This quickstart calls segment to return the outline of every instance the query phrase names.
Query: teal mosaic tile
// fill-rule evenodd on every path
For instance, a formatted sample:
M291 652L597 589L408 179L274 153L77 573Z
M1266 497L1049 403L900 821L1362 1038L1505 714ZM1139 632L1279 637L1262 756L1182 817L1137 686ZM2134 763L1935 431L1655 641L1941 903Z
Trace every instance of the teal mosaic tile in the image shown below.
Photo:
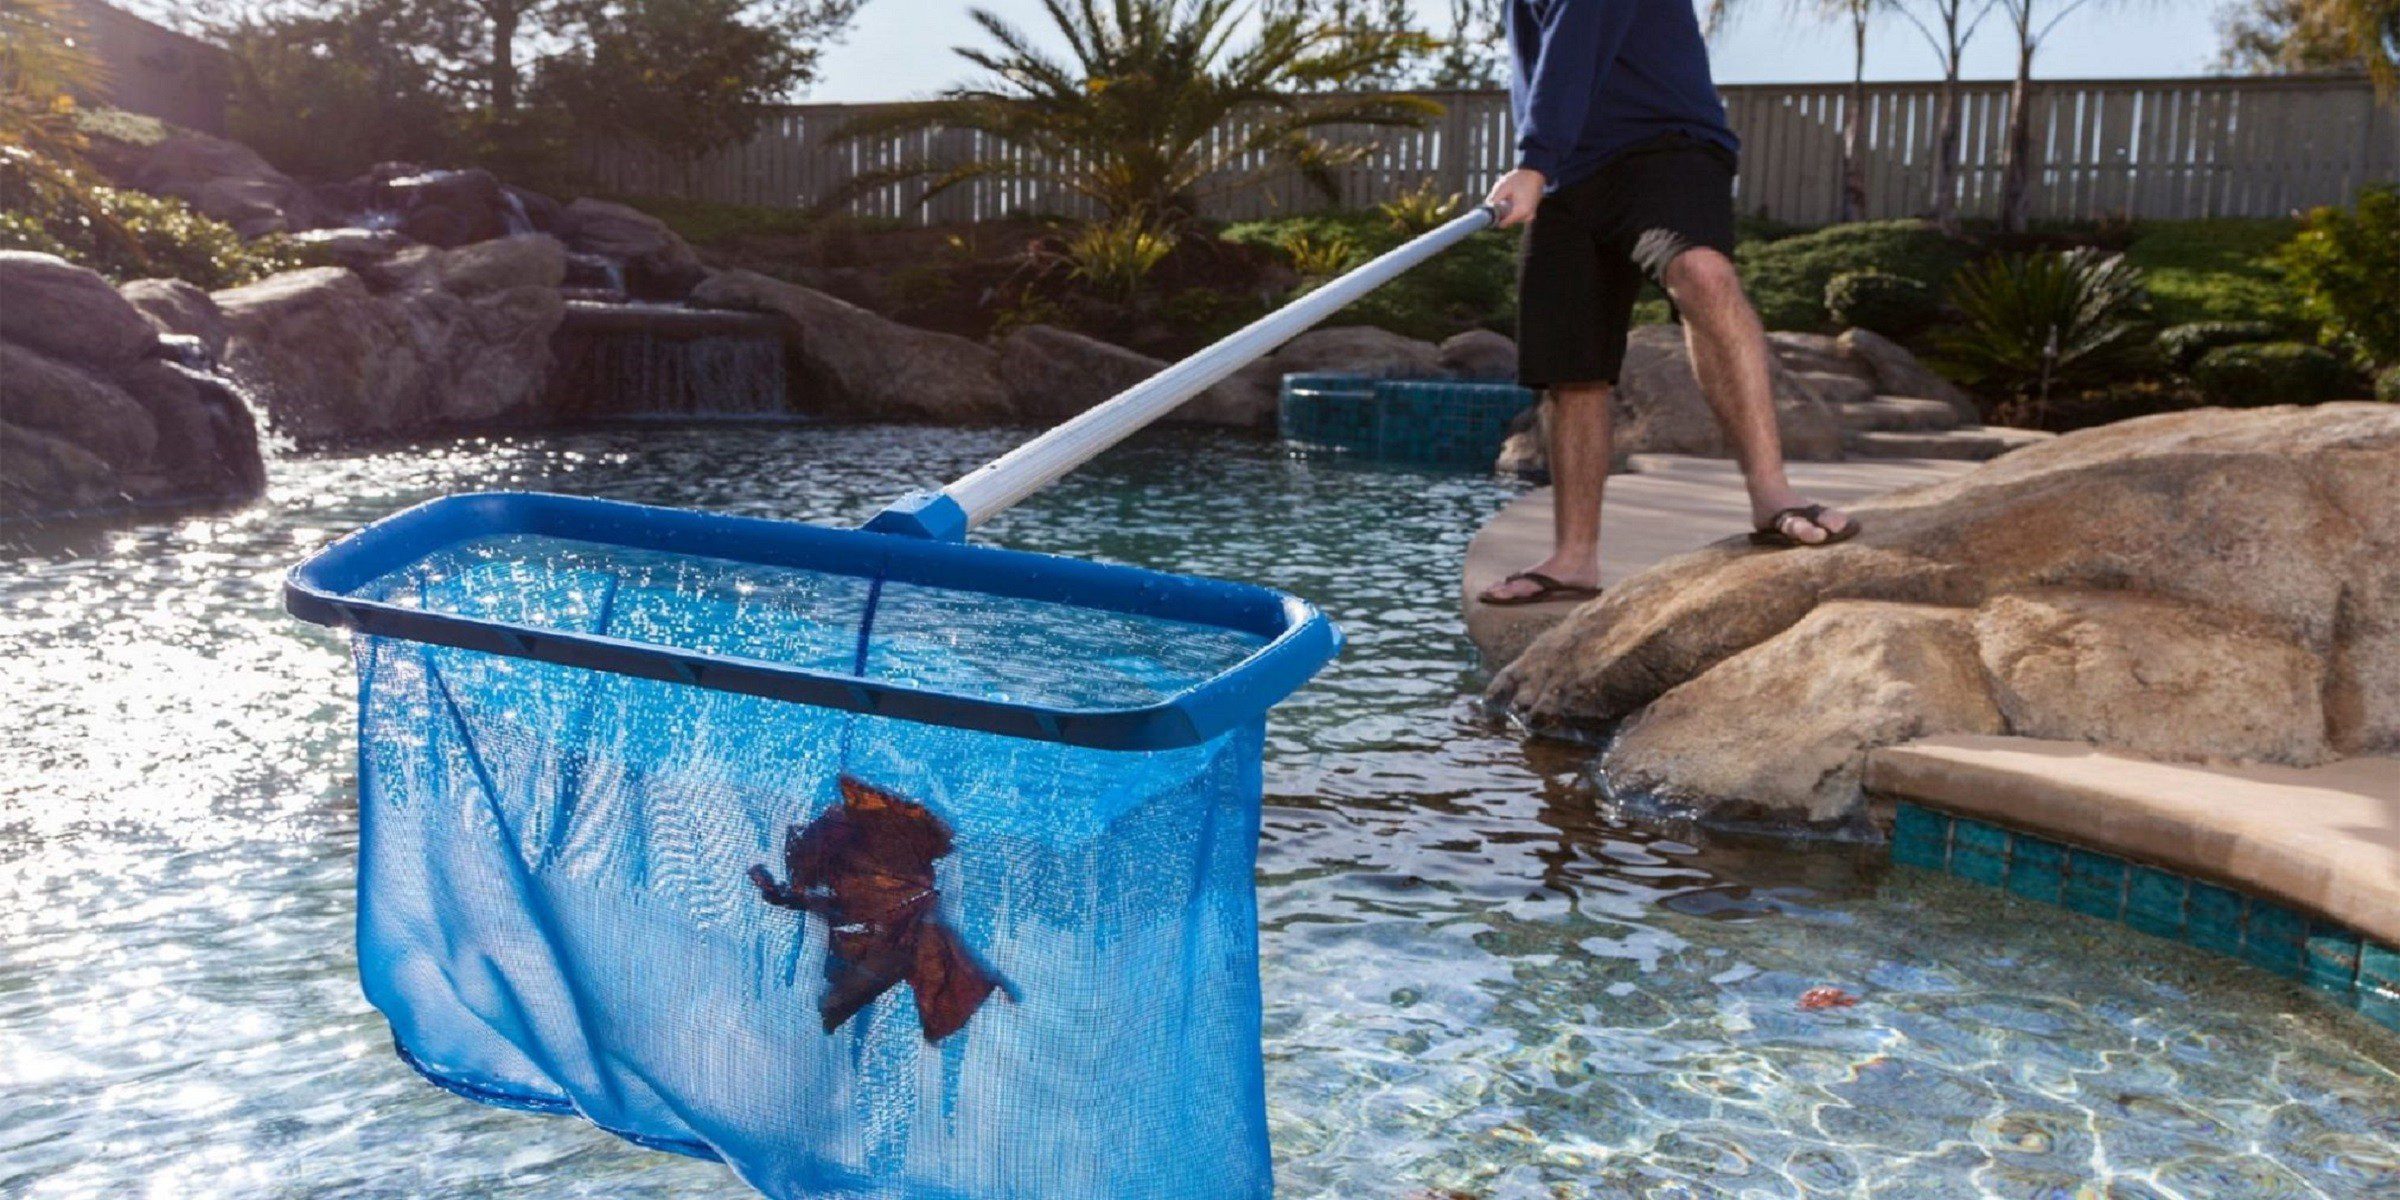
M2056 843L2017 834L2012 841L2007 865L2006 886L2009 891L2024 898L2057 905L2062 899L2067 855L2066 848Z
M2400 993L2361 986L2355 993L2356 1005L2361 1014L2391 1029L2400 1030Z
M2185 939L2196 946L2230 956L2240 956L2243 945L2243 929L2246 898L2241 894L2226 888L2195 881L2190 886L2186 901Z
M2120 920L2124 909L2128 864L2113 856L2073 848L2069 853L2063 899L2064 905L2074 911L2112 921Z
M2157 936L2181 938L2186 920L2185 905L2189 886L2189 880L2172 873L2137 864L2131 867L2128 875L2124 922L2134 928Z
M2355 989L2360 972L2361 938L2343 927L2319 921L2311 921L2303 963L2303 979L2310 987L2332 994L2346 996Z
M1901 804L1896 811L1892 845L1893 859L1900 864L1934 870L1943 869L1947 858L1952 822L1949 817L1915 805Z
M1996 887L2005 886L2010 835L2004 830L1977 822L1960 820L1954 822L1948 868L1951 873L1971 881Z
M2288 978L2300 978L2303 973L2309 920L2298 913L2268 901L2253 899L2248 904L2242 957L2251 963Z
M2371 941L2361 941L2358 977L2358 984L2361 989L2376 988L2400 996L2400 951Z
M1283 379L1278 429L1289 446L1304 454L1353 455L1381 460L1476 469L1488 468L1514 419L1538 399L1532 392L1507 382L1384 380L1338 374L1296 373Z

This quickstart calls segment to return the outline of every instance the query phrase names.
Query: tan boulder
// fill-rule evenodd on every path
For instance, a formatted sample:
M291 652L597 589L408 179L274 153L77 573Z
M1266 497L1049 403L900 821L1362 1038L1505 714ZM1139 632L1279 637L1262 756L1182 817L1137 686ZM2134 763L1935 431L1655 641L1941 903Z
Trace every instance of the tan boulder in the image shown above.
M1989 611L1980 623L2011 728L2054 738L2128 739L2155 756L2233 754L2290 761L2400 749L2400 636L2400 500L2400 407L2359 403L2296 408L2178 412L2079 432L2023 450L1950 481L1858 507L1867 529L1857 541L1823 550L1759 550L1731 540L1647 570L1561 622L1495 677L1489 694L1536 725L1603 730L1808 619L1820 606L1855 599ZM2240 699L2286 712L2233 721ZM2124 705L2154 705L2160 714L2116 713ZM1646 714L1652 740L1669 736ZM1751 753L1781 753L1764 740ZM2062 601L2062 592L2104 598Z
M145 279L129 282L117 290L161 334L177 334L197 338L212 357L222 356L229 332L222 314L206 291L187 281L176 279Z
M1856 327L1838 336L1837 349L1854 361L1865 365L1878 394L1942 401L1953 409L1963 422L1972 424L1981 422L1980 405L1962 389L1928 367L1905 348L1884 335Z
M1778 362L1794 373L1845 376L1874 390L1878 379L1871 365L1849 352L1839 339L1832 335L1795 331L1771 331L1766 335L1771 351Z
M565 249L556 239L544 234L533 233L502 237L439 252L434 267L441 289L466 298L520 288L558 288L566 271Z
M12 342L57 360L106 365L135 360L157 344L157 332L147 319L99 274L51 255L24 251L0 251L0 341Z
M148 413L111 380L82 368L0 341L0 422L50 435L80 447L113 468L124 469L145 462L157 443L157 432Z
M1511 338L1492 330L1476 329L1456 334L1439 344L1438 353L1440 363L1450 374L1469 379L1514 381L1519 359L1518 348Z
M1167 369L1169 363L1074 331L1039 324L1019 327L997 341L999 376L1018 414L1033 421L1052 422L1073 416ZM1224 381L1187 402L1163 419L1168 423L1249 425L1257 423L1245 394L1246 380Z
M712 275L693 292L693 301L711 307L769 312L783 317L823 415L871 419L966 423L1006 421L1016 414L1008 389L999 378L1000 357L993 349L961 337L913 328L818 291L739 269Z
M1601 766L1612 796L1676 811L1696 811L1719 823L1757 820L1830 824L1852 817L1865 751L1939 733L1996 733L2004 727L1979 664L1970 613L1955 608L1874 602L1836 602L1820 606L1792 627L1665 693L1622 731Z
M1671 453L1728 458L1730 450L1693 372L1679 326L1655 324L1635 327L1629 338L1627 355L1615 393L1615 430L1619 449L1626 454ZM1778 363L1773 366L1775 406L1786 458L1795 461L1840 461L1843 456L1839 418L1788 369Z
M1996 597L1975 614L1976 643L2000 709L2016 736L2061 740L2083 740L2160 759L2214 759L2310 766L2329 758L2323 702L2325 664L2319 657L2254 621L2188 603L2123 592L2038 591Z
M623 265L627 287L636 295L651 298L681 298L704 279L707 273L693 249L660 219L626 205L582 197L565 206L557 219L557 231L571 249L581 253L600 255Z
M56 436L0 421L0 517L19 519L43 518L115 506L122 501L116 469L87 450Z

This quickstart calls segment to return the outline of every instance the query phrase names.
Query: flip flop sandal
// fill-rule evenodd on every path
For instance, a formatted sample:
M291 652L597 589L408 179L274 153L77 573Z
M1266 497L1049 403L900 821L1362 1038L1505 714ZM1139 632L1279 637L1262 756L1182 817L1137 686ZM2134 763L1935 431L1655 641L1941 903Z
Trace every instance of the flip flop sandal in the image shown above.
M1478 601L1488 606L1506 607L1555 602L1575 601L1579 602L1597 598L1602 592L1602 588L1567 584L1541 573L1533 571L1523 571L1511 575L1499 585L1522 580L1534 582L1538 587L1538 591L1520 596L1493 597L1489 588L1478 596Z
M1821 519L1827 508L1821 503L1783 509L1772 515L1766 523L1753 531L1748 538L1753 545L1782 548L1823 548L1851 540L1862 530L1862 523L1854 517L1839 531L1827 529L1828 536L1820 542L1806 542L1783 531L1785 522L1796 517L1826 529Z

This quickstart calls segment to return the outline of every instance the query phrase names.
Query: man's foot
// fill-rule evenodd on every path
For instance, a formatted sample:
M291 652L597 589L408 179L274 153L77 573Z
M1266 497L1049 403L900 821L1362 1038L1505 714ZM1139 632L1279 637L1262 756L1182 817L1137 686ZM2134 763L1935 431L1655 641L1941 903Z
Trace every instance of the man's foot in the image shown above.
M1569 567L1546 562L1531 569L1518 572L1478 594L1479 603L1496 606L1510 606L1549 602L1586 601L1597 597L1600 593L1596 567Z
M1861 527L1856 519L1824 505L1801 502L1782 506L1762 513L1754 510L1755 529L1751 537L1753 544L1775 546L1817 546L1847 541L1858 533Z

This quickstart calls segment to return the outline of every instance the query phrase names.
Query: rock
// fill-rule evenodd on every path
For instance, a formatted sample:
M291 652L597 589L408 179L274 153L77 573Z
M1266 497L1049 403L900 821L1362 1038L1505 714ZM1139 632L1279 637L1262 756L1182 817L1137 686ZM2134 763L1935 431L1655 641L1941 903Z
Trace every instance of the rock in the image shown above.
M1974 617L1978 649L2011 732L2021 737L2090 741L2156 758L2214 757L2301 766L2318 764L2329 757L2323 702L2325 663L2260 623L2184 602L2119 592L2045 591L1995 597Z
M157 331L147 318L97 273L49 254L0 250L0 319L0 339L57 359L81 363L108 364L128 362L147 354L157 342Z
M1551 403L1546 396L1513 420L1494 463L1494 473L1516 477L1539 483L1547 483L1550 477L1547 452Z
M1811 371L1794 371L1793 375L1803 387L1834 412L1839 423L1844 408L1871 401L1875 394L1871 383L1852 374Z
M708 274L691 247L663 221L625 205L585 198L568 203L557 217L556 232L574 252L603 255L624 265L626 286L631 294L646 299L682 299Z
M363 272L387 261L414 245L408 238L393 230L343 227L307 231L293 235L291 240L312 254L312 260Z
M1268 358L1277 379L1286 374L1320 372L1352 374L1374 378L1439 379L1448 374L1436 345L1373 327L1349 326L1317 329L1297 335Z
M120 388L106 379L16 345L0 341L0 422L55 437L80 447L111 468L119 471L144 463L155 446L158 434L148 414Z
M504 185L506 192L514 201L519 212L532 231L548 233L555 233L563 215L564 207L559 201L545 194L515 185Z
M377 295L358 274L335 266L293 272L215 295L232 333L225 356L228 367L259 397L277 431L306 443L484 422L522 412L539 396L549 362L549 342L565 311L555 285L564 262L557 244L539 236L433 255L391 292Z
M1618 448L1624 453L1675 453L1714 457L1729 457L1729 449L1691 369L1681 329L1671 324L1637 325L1629 339L1628 352L1615 395L1615 429ZM1793 461L1839 461L1843 456L1840 425L1837 416L1788 370L1775 366L1775 404L1786 458Z
M124 284L118 291L161 334L185 335L198 339L211 359L221 358L229 332L222 314L207 292L187 281L170 279L143 279Z
M87 450L57 437L0 421L0 518L35 519L114 506L121 500L115 469Z
M520 206L490 171L476 168L463 170L408 171L383 178L370 192L372 205L398 214L397 231L413 241L440 248L455 248L531 230ZM394 169L386 166L375 173L381 177Z
M149 414L158 434L149 460L131 477L126 491L137 500L156 502L200 500L220 501L253 499L264 490L264 470L255 421L240 397L222 380L213 375L163 362L146 362L120 376L117 382Z
M91 154L102 173L121 185L183 200L200 213L228 224L245 237L300 231L322 223L325 214L308 189L277 170L245 145L190 130L174 129L155 142L140 143L104 138L93 138Z
M1876 602L1832 602L1819 607L1790 628L1666 692L1625 728L1604 759L1602 772L1612 795L1699 813L1716 824L1789 821L1831 825L1851 818L1858 797L1860 772L1866 751L1934 734L1999 732L2003 718L1987 691L1969 613L1955 608Z
M1803 623L1820 607L1850 600L1937 606L1974 614L2007 731L2098 740L2139 739L2151 757L2201 757L2233 752L2306 762L2318 744L2345 756L2400 751L2400 566L2400 410L2366 402L2300 408L2183 411L2093 428L2028 447L1941 485L1898 494L1856 510L1867 526L1859 540L1825 550L1759 551L1730 540L1643 572L1557 624L1495 678L1489 695L1537 725L1600 730L1638 714L1651 744L1698 744L1707 733L1677 734L1645 708ZM2238 720L2205 717L2239 691L2250 705L2290 710ZM1783 755L1784 743L1762 737L1748 754ZM1700 791L1693 780L1661 776L1689 799ZM2308 669L2280 647L2297 648L2324 682L2313 689ZM1753 801L1727 793L1715 799L1736 809ZM1738 679L1764 686L1755 662ZM1804 810L1812 820L1825 813L1821 795ZM2147 706L2185 718L2120 711ZM2321 694L2321 718L2302 695ZM2294 730L2322 719L2315 738Z
M499 238L443 252L435 264L441 288L459 296L479 296L514 288L558 289L565 276L566 259L564 247L549 235L534 233Z
M1868 386L1871 395L1876 381L1873 369L1843 348L1837 338L1830 335L1789 331L1774 331L1766 335L1776 360L1794 373L1848 376Z
M1965 424L1981 423L1980 407L1967 393L1923 364L1905 348L1885 336L1866 329L1850 329L1837 338L1839 349L1853 360L1865 364L1879 394L1938 400L1950 405Z
M1518 352L1514 340L1491 330L1468 330L1443 341L1438 348L1438 360L1447 373L1468 379L1515 380L1518 363Z
M1005 421L1016 414L1008 388L1001 382L999 353L967 339L905 326L823 293L738 269L710 276L691 294L694 301L705 306L776 313L784 318L811 386L806 393L819 397L821 415L874 419L965 423Z
M997 343L999 376L1019 416L1050 423L1073 416L1162 371L1169 363L1075 332L1044 325L1028 325L1013 331ZM1164 418L1170 424L1251 424L1249 419L1231 415L1246 412L1245 382L1232 379L1202 393Z

